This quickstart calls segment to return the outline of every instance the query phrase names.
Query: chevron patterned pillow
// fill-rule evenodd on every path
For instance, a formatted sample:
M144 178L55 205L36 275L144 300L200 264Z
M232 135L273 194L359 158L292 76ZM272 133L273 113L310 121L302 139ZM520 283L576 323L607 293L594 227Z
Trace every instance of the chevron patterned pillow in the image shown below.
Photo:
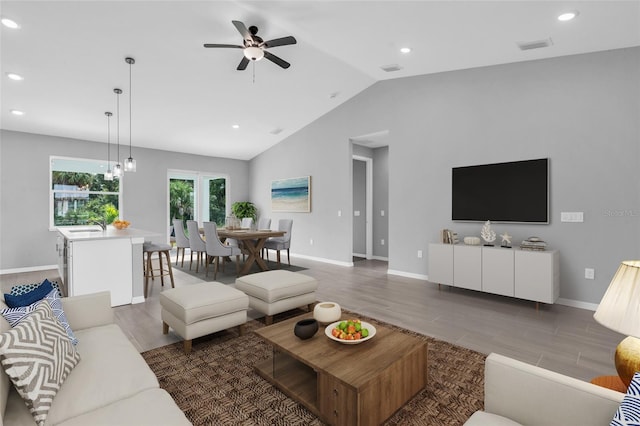
M609 426L636 426L640 425L640 373L636 372L627 390L627 392L612 420Z
M0 334L0 363L13 383L16 389L25 402L38 426L44 425L53 400L65 379L80 360L80 356L76 351L65 330L55 317L51 307L48 303L40 303L32 314L10 330Z

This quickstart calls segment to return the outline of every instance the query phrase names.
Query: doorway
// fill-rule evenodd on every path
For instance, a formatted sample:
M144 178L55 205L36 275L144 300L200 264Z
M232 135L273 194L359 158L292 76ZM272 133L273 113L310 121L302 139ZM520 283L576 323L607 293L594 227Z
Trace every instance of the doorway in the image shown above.
M357 155L353 155L353 175L352 179L353 187L353 219L352 223L353 237L353 248L352 253L354 260L361 258L369 260L373 257L373 224L372 220L373 186L373 162L372 158Z

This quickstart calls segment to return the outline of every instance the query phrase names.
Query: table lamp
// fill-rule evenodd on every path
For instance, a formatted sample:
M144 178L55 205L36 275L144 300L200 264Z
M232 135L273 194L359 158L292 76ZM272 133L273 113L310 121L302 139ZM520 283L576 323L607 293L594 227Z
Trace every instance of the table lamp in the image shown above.
M620 265L598 307L593 318L599 323L608 328L628 336L620 342L616 349L615 356L615 367L622 382L628 387L636 371L640 371L640 319L640 260L633 261L623 261Z

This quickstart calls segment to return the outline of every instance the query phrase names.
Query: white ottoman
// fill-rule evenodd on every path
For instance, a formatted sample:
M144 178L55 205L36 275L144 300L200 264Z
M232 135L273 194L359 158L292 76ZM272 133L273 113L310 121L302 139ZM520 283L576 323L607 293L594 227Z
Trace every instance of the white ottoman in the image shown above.
M196 284L166 290L160 293L161 316L163 323L163 334L167 334L170 327L180 336L184 339L184 350L187 354L191 351L192 339L237 326L241 336L243 331L242 326L246 323L249 300L246 294L229 286L215 282L204 282Z
M249 298L249 306L254 309L266 315L265 321L268 326L273 323L273 315L306 305L310 312L316 300L315 292L317 288L317 279L300 273L283 270L274 270L244 276L236 279L236 288L246 294Z

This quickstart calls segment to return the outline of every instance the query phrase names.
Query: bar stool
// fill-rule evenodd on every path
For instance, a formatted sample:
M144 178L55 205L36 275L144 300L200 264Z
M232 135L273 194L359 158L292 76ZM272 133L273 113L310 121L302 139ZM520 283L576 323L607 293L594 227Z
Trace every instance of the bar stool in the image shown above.
M144 297L147 298L149 276L153 281L155 277L154 271L158 271L161 281L161 285L164 286L164 276L169 276L171 281L172 288L176 288L175 287L171 264L170 255L171 246L168 244L159 244L148 242L143 243L143 256L146 257L144 262L145 266L145 278ZM158 253L159 268L154 269L152 263L152 257L154 253ZM166 258L166 269L163 264L163 254Z

